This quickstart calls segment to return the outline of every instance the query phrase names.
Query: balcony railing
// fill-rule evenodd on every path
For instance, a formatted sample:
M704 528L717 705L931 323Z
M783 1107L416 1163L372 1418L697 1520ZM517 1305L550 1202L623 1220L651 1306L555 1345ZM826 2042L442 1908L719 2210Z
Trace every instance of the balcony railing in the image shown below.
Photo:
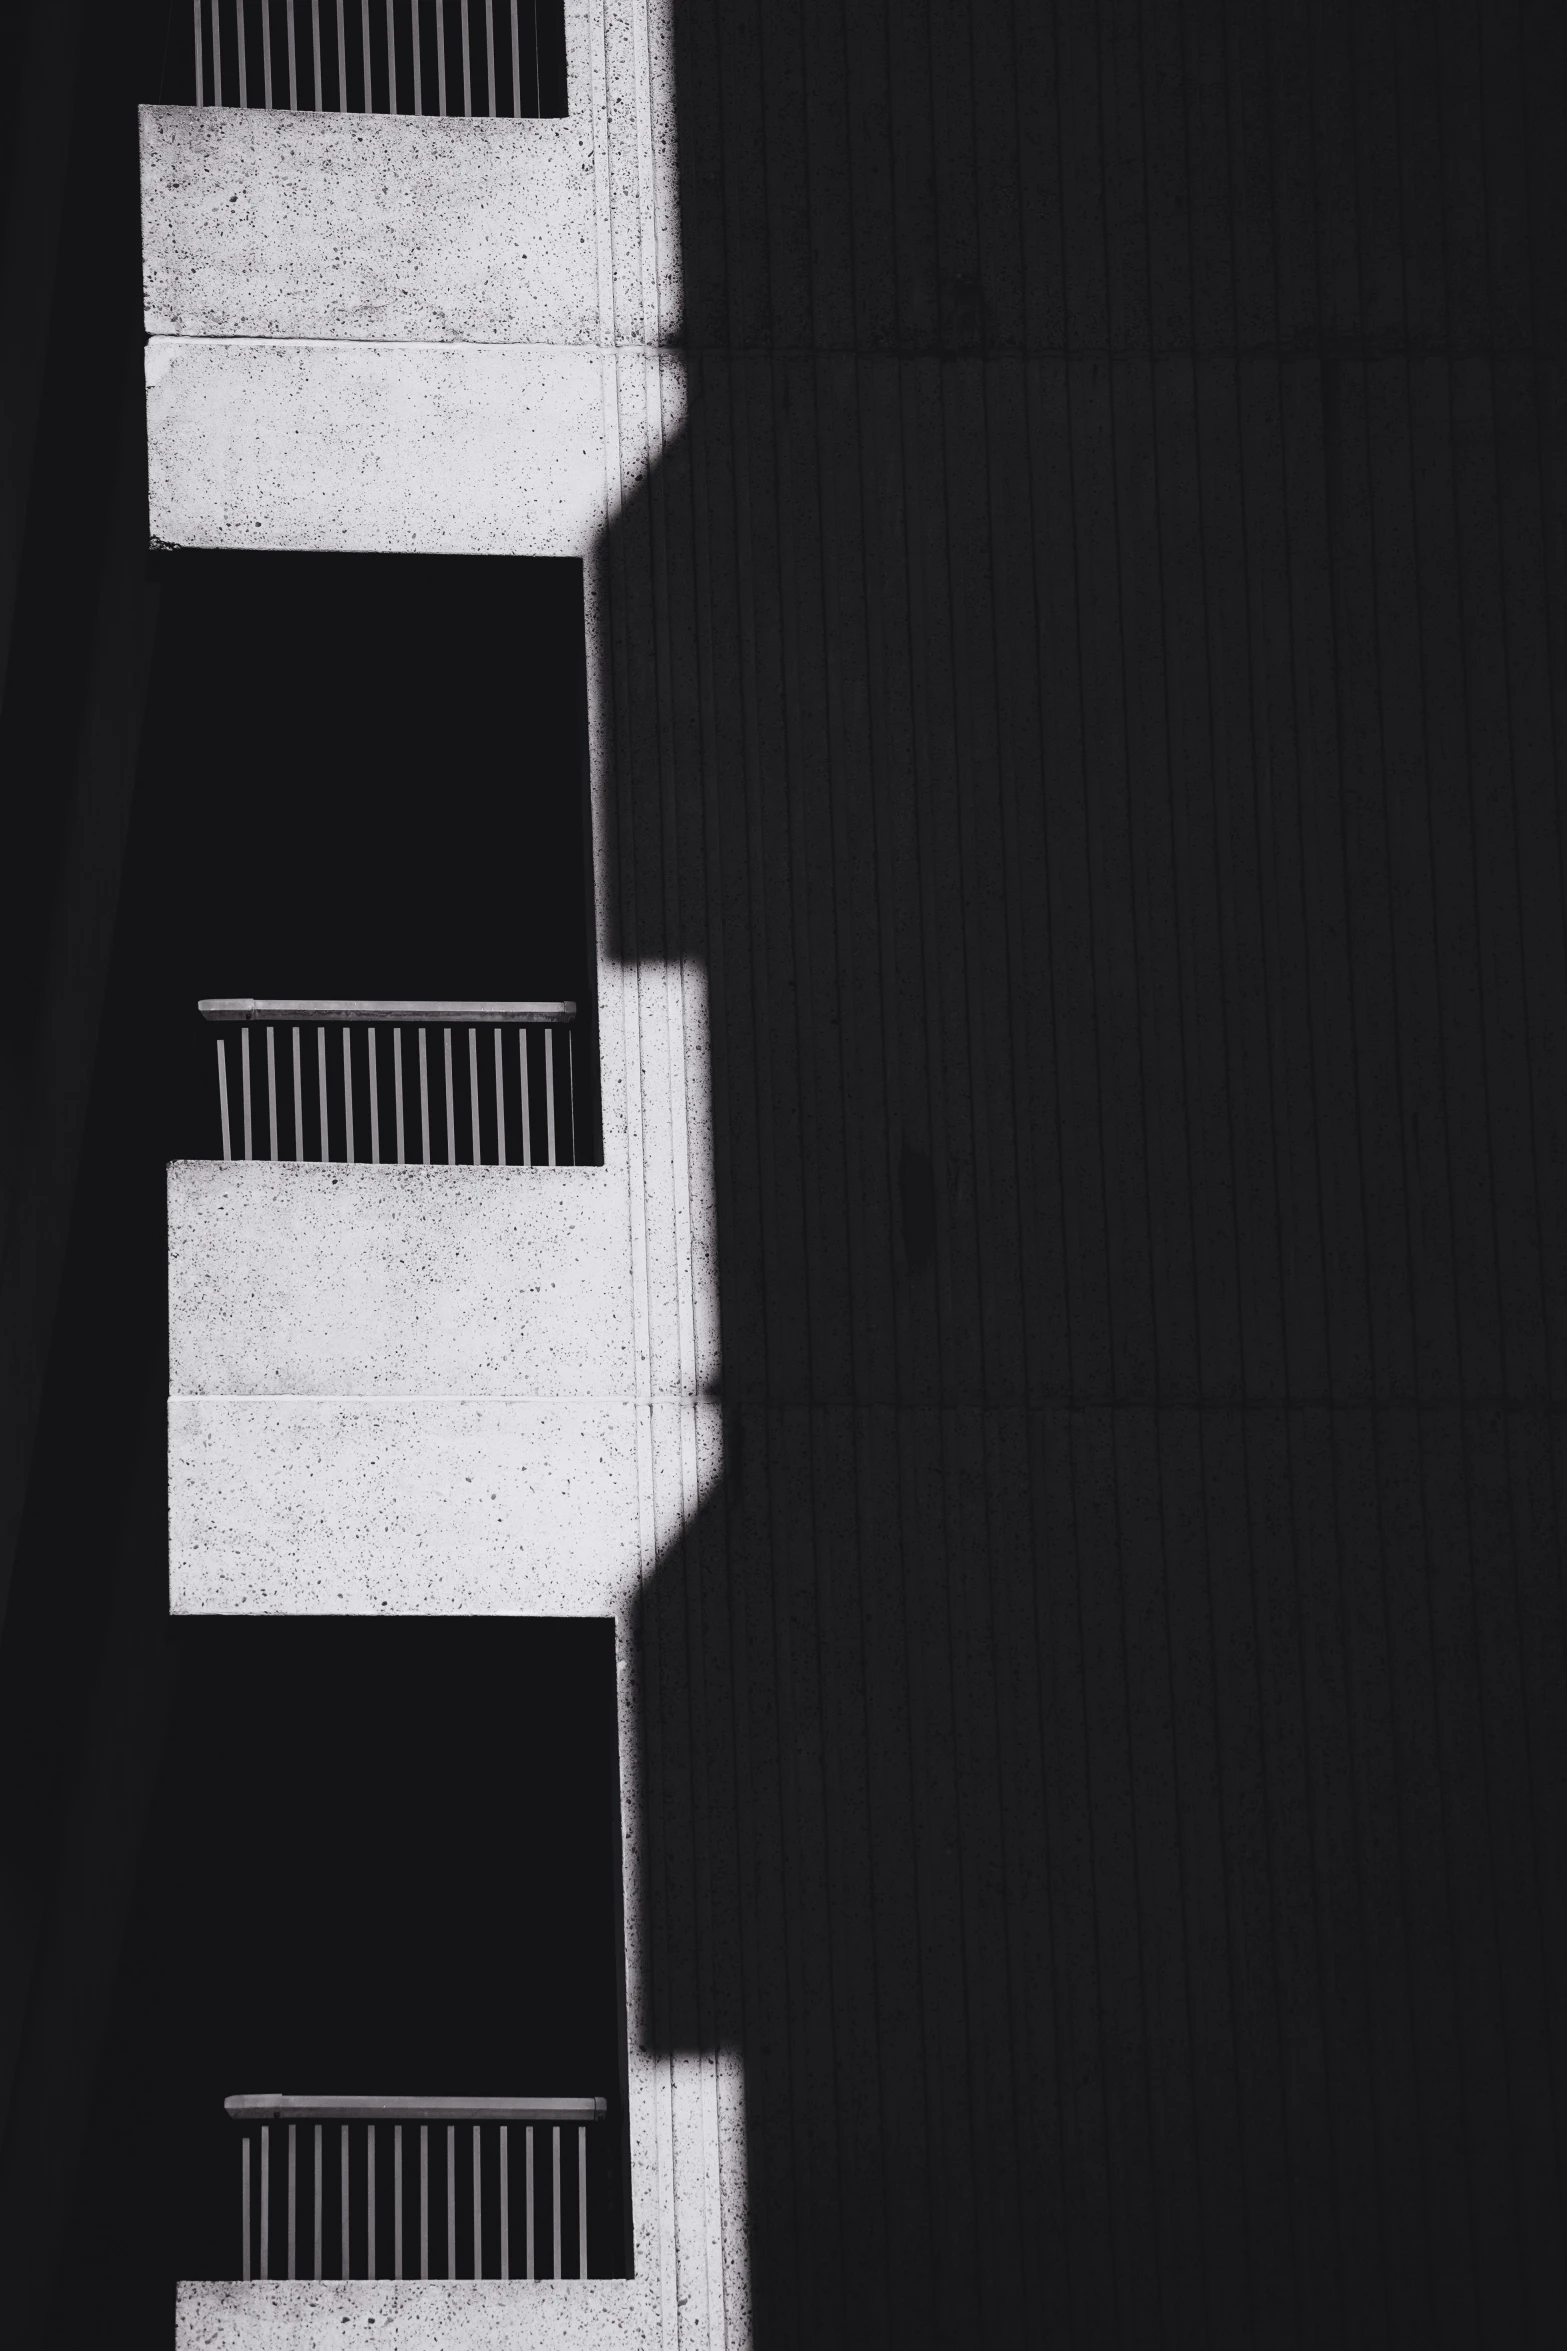
M588 2129L607 2115L604 2098L347 2097L264 2094L229 2097L224 2109L242 2128L242 2280L324 2276L324 2217L335 2200L337 2276L431 2277L431 2129L436 2130L437 2210L444 2190L445 2229L436 2233L445 2264L432 2274L445 2277L564 2278L562 2132L575 2126L576 2277L588 2277ZM378 2212L377 2147L387 2127L391 2129L391 2269L378 2268ZM535 2127L549 2129L549 2268L540 2267L536 2228ZM275 2269L272 2216L274 2162L286 2161L284 2267ZM458 2241L459 2175L465 2160L471 2175L471 2212L465 2246ZM307 2172L309 2268L302 2267L299 2223L301 2174ZM484 2226L488 2182L496 2183L497 2243L487 2244ZM521 2126L521 2180L513 2167L510 2132ZM351 2134L363 2132L363 2161L351 2161ZM405 2130L418 2141L405 2168ZM350 2262L350 2248L360 2243L364 2267ZM359 2194L351 2199L351 2173L358 2175ZM522 2267L512 2267L519 2235ZM364 2213L362 2234L355 2221L356 2204ZM458 2130L466 2130L470 2144L459 2148ZM334 2173L335 2199L327 2191L328 2173ZM417 2269L411 2264L417 2234ZM252 2268L253 2241L260 2261Z
M198 1008L207 1021L237 1028L242 1156L402 1164L412 1161L527 1166L576 1161L576 1097L571 1041L576 1003L414 1000L278 1000L200 999ZM235 1157L227 1039L220 1034L216 1044L222 1158ZM261 1138L250 1048L252 1027L265 1029L265 1128ZM327 1037L329 1027L341 1032L340 1113L334 1110ZM279 1093L277 1029L287 1031L292 1084ZM454 1081L454 1031L466 1034L466 1088ZM314 1085L304 1083L303 1030L315 1028ZM439 1037L436 1083L432 1089L430 1032ZM383 1067L377 1045L382 1030L388 1058ZM354 1052L353 1037L363 1031L363 1052Z
M296 110L522 117L564 112L558 53L562 46L559 0L192 0L196 104Z

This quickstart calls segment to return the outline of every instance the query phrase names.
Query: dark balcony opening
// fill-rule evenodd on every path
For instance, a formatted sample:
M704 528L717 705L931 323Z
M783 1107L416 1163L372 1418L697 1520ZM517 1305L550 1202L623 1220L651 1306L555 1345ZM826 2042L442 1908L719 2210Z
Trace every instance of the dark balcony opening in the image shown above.
M162 103L334 112L417 113L453 116L558 117L569 111L563 0L394 0L368 8L282 0L200 0L193 11L181 0L171 10L157 94Z
M420 2097L604 2097L609 2113L586 2132L589 2275L625 2274L627 2228L614 1629L601 1622L254 1620L178 1624L179 1671L157 1796L147 1832L77 2206L78 2300L101 2277L106 2318L133 2341L167 2323L174 2279L242 2275L242 2131L223 2111L226 2096L262 2092ZM342 2275L339 2127L323 2129L322 2275ZM392 2276L395 2233L393 2128L377 2128L375 2275ZM447 2275L447 2130L429 2129L430 2275ZM313 2275L315 2133L307 2122L297 2132L297 2275ZM457 2125L454 2144L455 2274L471 2276L473 2172L468 2128ZM369 2275L366 2133L351 2130L349 2275ZM270 2275L286 2275L287 2130L270 2128ZM482 2274L500 2275L497 2132L483 2132ZM418 2125L404 2125L404 2275L419 2276ZM562 2133L564 2275L577 2274L577 2149L571 2126ZM524 2130L510 2126L512 2276L524 2272ZM550 2132L536 2129L537 2270L550 2271ZM251 2133L252 2275L259 2273L259 2132Z
M578 1014L556 1057L580 1161L600 1157L586 769L586 696L581 566L577 562L355 555L183 554L161 558L159 626L138 780L140 956L157 1003L148 1038L166 1068L165 1157L217 1157L221 1147L213 1029L196 1012L199 997L571 1000ZM369 1157L368 1069L361 1039L356 1117L361 1156ZM278 1034L284 1113L292 1117L292 1037ZM460 1116L468 1118L467 1031L455 1038ZM312 1116L316 1116L318 1038L301 1039ZM341 1036L331 1036L335 1116L341 1117ZM542 1038L533 1038L533 1084L544 1116ZM484 1115L493 1119L493 1062L484 1070ZM519 1093L514 1036L504 1082ZM390 1125L390 1037L381 1042ZM515 1157L521 1099L507 1111ZM257 1058L258 1110L265 1112L265 1075Z

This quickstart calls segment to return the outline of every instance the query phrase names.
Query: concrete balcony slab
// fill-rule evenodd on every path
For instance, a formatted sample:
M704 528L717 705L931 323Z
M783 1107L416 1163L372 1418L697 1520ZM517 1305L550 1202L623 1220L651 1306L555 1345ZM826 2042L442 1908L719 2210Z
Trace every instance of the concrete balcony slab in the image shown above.
M584 121L145 107L140 112L145 327L154 336L431 342L575 344L596 341L599 316L592 141Z
M181 2281L177 2294L176 2351L551 2351L640 2351L661 2341L660 2311L648 2282L641 2279L577 2281L277 2281L242 2284Z

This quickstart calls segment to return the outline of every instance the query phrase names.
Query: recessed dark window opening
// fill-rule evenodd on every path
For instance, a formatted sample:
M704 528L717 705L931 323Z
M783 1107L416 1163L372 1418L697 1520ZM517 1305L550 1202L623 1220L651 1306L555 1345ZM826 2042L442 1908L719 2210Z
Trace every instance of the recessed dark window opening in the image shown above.
M608 2116L587 2131L589 2275L625 2274L628 2247L614 1645L609 1623L470 1620L239 1620L177 1624L178 1683L75 2214L127 2317L166 2306L175 2279L241 2276L241 2132L223 2111L233 2093L605 2098ZM447 2275L447 2130L429 2130L429 2273ZM341 2276L339 2133L323 2130L323 2276ZM309 2124L298 2129L297 2275L313 2274L315 2137ZM378 2128L376 2275L392 2275L395 2224L392 2129ZM368 2275L366 2136L351 2132L349 2275ZM456 2276L471 2276L473 2179L468 2128L455 2129ZM501 2274L496 2130L483 2130L483 2275ZM271 2130L271 2275L286 2274L286 2127ZM404 2126L404 2275L419 2275L418 2127ZM563 2167L563 2274L578 2273L576 2133L566 2131ZM537 2272L550 2271L550 2131L536 2131ZM511 2127L511 2275L524 2273L523 2130ZM258 2267L259 2181L252 2156L252 2275Z
M174 555L161 559L159 628L137 786L161 908L146 949L168 1082L165 1157L218 1157L221 1147L214 1032L196 1011L201 997L563 1000L578 1006L569 1041L557 1039L556 1069L579 1160L600 1158L586 769L586 693L581 565L573 561L316 555ZM368 1069L362 1037L355 1075L357 1155L369 1157ZM317 1038L305 1035L310 1118L317 1117ZM467 1033L459 1036L458 1116L468 1119ZM334 1118L341 1120L341 1036L331 1037ZM536 1120L543 1120L542 1038L533 1038ZM521 1099L509 1104L510 1157L517 1157ZM391 1067L385 1058L387 1157L391 1158ZM484 1115L493 1121L493 1065L485 1068ZM292 1067L280 1083L284 1114L292 1119ZM514 1036L504 1082L518 1094ZM334 1127L329 1156L343 1157L347 1138ZM486 1129L480 1156L496 1155Z

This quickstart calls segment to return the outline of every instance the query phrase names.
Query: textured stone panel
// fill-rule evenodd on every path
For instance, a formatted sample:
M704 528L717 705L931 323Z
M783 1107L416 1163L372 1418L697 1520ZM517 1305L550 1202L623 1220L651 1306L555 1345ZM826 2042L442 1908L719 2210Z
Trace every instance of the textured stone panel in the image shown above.
M145 326L150 335L337 340L586 343L598 338L592 139L581 120L501 120L146 106L140 112Z
M628 1210L624 1172L598 1167L517 1169L191 1161L168 1169L170 1390L184 1395L630 1395L633 1391Z
M614 1613L636 1581L640 1544L638 1454L647 1452L652 1407L624 1399L541 1401L529 1398L219 1398L173 1395L169 1405L169 1524L171 1608L178 1613L603 1615Z
M494 2280L213 2283L182 2281L177 2290L176 2351L381 2351L645 2351L661 2342L660 2308L650 2280L638 2279L519 2283Z
M595 349L532 345L278 342L156 338L146 351L150 535L154 544L190 547L580 556L590 548L604 520L603 371Z

